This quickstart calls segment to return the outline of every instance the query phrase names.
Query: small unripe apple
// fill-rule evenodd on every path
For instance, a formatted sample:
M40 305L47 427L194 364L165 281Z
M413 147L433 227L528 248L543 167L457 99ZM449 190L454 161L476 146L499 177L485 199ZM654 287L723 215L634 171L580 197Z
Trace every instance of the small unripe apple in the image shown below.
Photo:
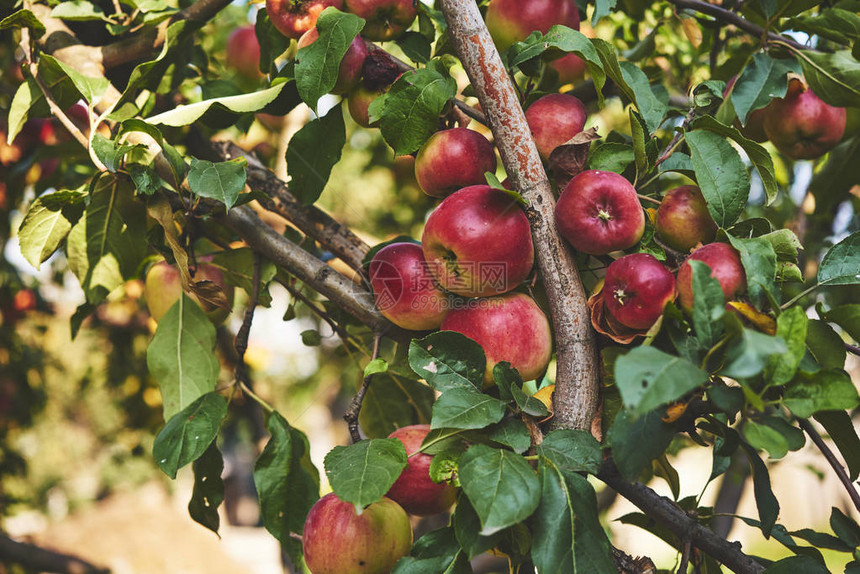
M302 537L302 546L306 565L313 574L388 574L399 559L410 552L413 537L408 515L397 503L387 498L383 498L363 509L361 515L357 514L354 505L340 500L333 492L324 496L313 505L305 521Z
M338 9L343 9L343 0L266 0L266 7L267 13L273 25L288 38L298 39L307 31L314 27L320 14L325 8L332 6Z
M360 82L348 93L347 100L348 110L352 119L360 126L366 128L374 127L377 122L371 122L368 109L372 101L383 94L386 90L370 90Z
M515 43L523 40L533 31L547 32L551 26L558 24L577 30L579 29L580 19L577 5L575 0L492 0L487 8L486 21L487 27L498 49L503 51Z
M144 298L150 314L157 323L169 309L176 303L183 291L179 271L176 267L162 260L152 266L146 274L144 292ZM234 288L226 285L223 273L219 268L207 263L199 263L193 276L194 281L211 281L223 290L227 298L228 308L217 307L206 312L208 318L216 325L222 323L230 313L233 304ZM190 298L200 304L198 298L192 293L187 293Z
M681 307L688 311L692 310L694 298L692 283L692 270L689 261L693 260L705 263L711 270L710 276L718 280L726 300L729 301L744 290L746 286L746 275L738 252L730 245L726 243L710 243L695 250L680 267L677 278L677 286Z
M235 29L228 37L225 49L226 53L226 63L241 76L252 80L260 78L262 74L259 68L260 52L260 47L253 24L249 24Z
M707 203L699 187L694 185L686 185L668 191L664 197L657 211L655 226L655 232L658 238L670 248L683 252L688 252L697 245L709 243L714 240L718 227L712 218L708 210Z
M558 146L568 141L583 130L587 117L586 109L580 100L574 96L567 94L549 94L540 98L530 105L525 112L525 116L539 153L542 158L547 160L554 149Z
M411 0L346 0L346 10L365 19L366 23L361 33L365 38L375 41L386 41L396 39L406 31L415 19L417 15L416 3Z
M588 170L580 173L569 182L560 196L555 209L555 220L559 232L576 250L593 255L604 255L613 251L627 249L638 243L644 232L645 224L644 213L634 188L625 178L616 173L596 170Z
M396 438L402 442L408 456L408 465L385 496L400 504L410 515L427 516L447 511L452 505L456 497L457 490L454 486L443 483L435 483L430 477L429 471L433 456L422 452L415 454L431 429L430 425L413 425L400 428L391 433L388 438Z
M456 331L478 342L484 350L487 361L483 384L488 387L494 383L493 368L498 362L507 361L517 370L524 380L533 380L545 371L552 355L552 341L549 321L544 313L531 297L522 293L512 292L499 296L473 301L461 308L451 309L442 323L442 330Z
M431 272L441 286L450 292L469 297L481 297L507 292L523 282L531 271L534 261L534 251L528 219L516 200L503 191L484 185L477 185L461 189L444 199L428 218L422 237L423 251Z
M435 329L439 327L448 308L446 295L435 282L426 264L421 246L416 244L403 242L388 245L375 254L369 266L368 274L377 307L384 316L397 325L405 329L418 331Z
M825 103L798 79L792 79L785 97L773 100L767 107L764 119L764 129L769 139L782 154L794 159L816 159L837 145L844 134L846 123L846 110Z
M650 254L638 253L624 256L610 264L606 272L604 286L604 304L613 318L623 325L635 329L649 329L662 314L666 304L675 298L675 276Z
M357 84L361 76L363 65L368 53L368 50L365 42L360 36L356 36L341 61L336 82L331 91L332 94L345 94ZM317 28L313 27L299 38L297 45L299 49L310 45L319 38L319 33Z
M449 195L460 188L485 183L485 172L495 173L496 167L496 157L492 146L486 138L478 132L465 128L455 128L436 132L428 139L418 152L415 162L415 173L418 184L424 192L431 196L441 198Z

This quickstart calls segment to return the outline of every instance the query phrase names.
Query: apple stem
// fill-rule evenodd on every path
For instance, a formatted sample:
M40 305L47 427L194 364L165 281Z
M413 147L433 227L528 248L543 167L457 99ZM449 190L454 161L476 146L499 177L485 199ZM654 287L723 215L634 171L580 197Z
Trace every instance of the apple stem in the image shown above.
M655 198L641 194L636 194L639 199L660 205L662 202L659 200ZM643 185L643 187L649 183L654 179L652 177L652 180L650 180Z

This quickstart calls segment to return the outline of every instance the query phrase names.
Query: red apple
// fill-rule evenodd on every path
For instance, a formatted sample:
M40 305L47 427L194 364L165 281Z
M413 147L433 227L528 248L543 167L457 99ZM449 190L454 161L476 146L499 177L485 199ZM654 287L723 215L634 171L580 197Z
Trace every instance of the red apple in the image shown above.
M417 16L416 3L412 0L346 0L346 10L365 19L366 23L361 33L365 38L375 41L386 41L395 39L404 33L409 27Z
M359 126L366 128L374 127L377 122L371 122L368 111L370 103L385 92L385 90L371 90L359 82L358 85L349 92L347 98L347 104L350 115Z
M718 280L727 302L746 289L746 275L739 254L732 246L726 243L710 243L695 250L679 269L677 279L677 285L681 306L688 311L692 310L694 297L692 285L692 270L689 261L693 260L705 263L711 270L711 276Z
M415 162L415 173L417 181L422 190L430 196L442 198L463 187L486 183L485 172L496 172L496 157L492 146L486 138L478 132L464 128L454 128L436 132L429 138L418 152Z
M368 50L365 42L360 36L356 36L341 61L336 82L331 91L332 94L345 94L357 84L361 76L363 65L368 53ZM315 26L302 35L297 44L299 49L308 46L314 42L319 38L319 32Z
M267 13L273 25L283 34L287 37L297 39L308 30L314 27L320 14L325 8L332 6L338 9L343 9L343 0L266 0L266 7Z
M248 24L234 30L228 37L226 45L226 63L242 77L252 80L260 78L262 74L259 68L260 52L260 47L253 24Z
M644 232L645 222L643 211L634 188L625 178L616 173L596 170L586 170L574 177L567 185L560 196L555 209L556 224L560 233L576 250L593 255L604 255L612 251L628 249L637 243Z
M665 305L675 297L675 276L650 254L637 253L624 256L610 264L606 272L604 286L604 303L610 315L624 326L635 329L649 329L662 314Z
M552 341L549 321L544 313L531 297L521 293L513 292L498 296L472 301L460 308L452 309L442 322L441 329L458 332L478 342L486 353L487 363L483 385L488 386L493 384L493 368L498 362L509 361L525 381L535 379L545 371L552 355Z
M794 159L816 159L837 145L844 134L846 123L846 108L832 107L820 99L798 79L792 79L785 97L773 100L767 107L764 119L764 129L769 139L782 154Z
M587 115L585 108L581 101L574 96L566 94L549 94L540 98L530 105L524 114L541 157L546 160L556 147L566 142L582 131L586 121Z
M411 515L426 516L448 511L456 498L457 489L451 485L443 483L436 483L430 478L429 471L433 456L424 453L412 454L420 448L423 441L431 429L430 425L412 425L397 429L389 435L389 438L396 438L402 442L409 456L408 465L386 495L397 503Z
M489 296L509 291L525 280L533 268L534 252L528 219L522 209L509 194L486 185L477 185L464 188L444 199L428 218L422 237L423 251L431 272L442 287L451 292L469 297Z
M413 243L395 243L385 247L375 254L369 266L368 274L375 298L376 306L385 317L402 328L416 331L438 329L448 308L445 295L435 282L425 261L421 246Z
M506 49L516 42L524 40L534 30L546 33L552 25L560 24L578 30L580 21L576 0L491 0L486 15L486 24L495 43L500 51Z
M683 252L688 252L697 245L708 243L714 240L718 227L709 213L706 201L699 187L692 185L686 185L668 191L661 202L656 214L655 229L657 237L670 248Z
M178 269L163 260L149 268L145 279L144 298L151 315L157 323L179 298L183 290ZM233 303L234 288L226 285L223 273L219 268L207 263L198 263L193 279L197 281L212 281L226 293L228 308L216 307L206 313L210 320L217 325L223 322L229 314ZM189 297L199 303L199 299L192 293L188 293Z
M583 79L587 68L585 61L575 54L570 53L549 63L549 65L558 72L559 84L569 84Z
M398 504L385 497L364 509L360 515L356 513L354 505L340 500L333 492L316 502L309 512L304 525L302 544L305 561L312 574L388 574L398 560L410 552L413 537L408 515Z
M31 289L21 289L14 294L12 306L13 310L20 314L22 314L34 310L36 307L36 297L35 292Z

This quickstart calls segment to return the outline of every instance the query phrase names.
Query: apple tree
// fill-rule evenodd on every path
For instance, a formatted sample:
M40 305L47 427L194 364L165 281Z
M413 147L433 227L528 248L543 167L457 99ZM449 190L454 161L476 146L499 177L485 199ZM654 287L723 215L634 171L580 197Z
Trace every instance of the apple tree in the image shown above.
M73 272L86 299L70 320L75 336L129 280L145 280L145 303L157 326L146 351L148 373L159 385L164 418L151 454L168 477L190 464L196 480L188 511L194 520L217 533L224 492L219 434L239 396L265 415L266 444L252 468L264 525L295 564L317 572L471 573L470 560L489 551L506 556L510 572L655 572L648 557L634 559L609 539L594 489L611 489L640 509L622 520L650 531L679 551L675 572L828 572L822 551L841 553L845 573L859 573L860 525L834 507L828 532L783 527L765 460L783 459L812 441L860 513L860 443L851 418L860 400L845 363L860 353L860 225L857 217L860 150L860 5L854 0L821 3L804 1L458 0L276 0L241 7L224 0L19 1L4 7L0 207L3 241L16 236L22 256L35 268L47 263ZM268 306L275 283L288 290L295 305L328 325L364 372L344 415L352 442L333 448L319 469L310 460L307 435L256 392L245 357L256 308ZM405 217L386 204L376 228L353 229L320 206L320 198L357 133L379 145L353 169L409 169L424 193ZM793 556L776 561L756 556L728 538L721 512L678 494L681 477L666 455L681 448L706 449L712 459L711 489L738 459L749 470L758 514L741 519L785 546ZM5 263L0 281L3 326L11 325L34 304ZM450 513L441 526L414 540L405 509L416 515ZM26 420L41 399L33 389L25 410L4 408L4 388L20 378L0 375L0 411ZM230 344L219 344L220 324L231 310L243 319ZM646 484L656 476L669 482L675 499L660 496ZM253 132L267 134L253 150L236 145ZM321 471L335 493L320 498ZM3 331L3 348L16 348L14 332ZM304 332L306 344L319 344L318 332Z

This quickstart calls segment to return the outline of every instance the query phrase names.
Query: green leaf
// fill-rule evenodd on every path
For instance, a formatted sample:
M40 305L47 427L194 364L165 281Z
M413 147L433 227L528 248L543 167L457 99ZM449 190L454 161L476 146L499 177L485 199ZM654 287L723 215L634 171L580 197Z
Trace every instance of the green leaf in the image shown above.
M760 424L754 420L747 421L742 430L744 438L750 445L759 450L767 450L771 459L782 459L789 450L797 450L805 444L805 437L801 430L776 417L765 417Z
M44 25L32 11L25 9L21 9L0 20L0 30L16 28L30 28L33 38L37 39L44 35L46 29Z
M311 44L299 49L296 58L295 72L296 84L300 97L311 109L316 110L318 100L335 87L341 62L353 41L365 24L365 20L353 14L342 12L329 5L318 17L316 27L319 33L319 38Z
M841 107L860 107L860 63L852 55L850 51L846 50L828 53L803 50L795 52L800 62L804 77L817 96L830 105Z
M170 418L164 428L158 434L153 445L153 456L161 469L171 478L175 478L177 470L198 459L215 440L221 423L227 413L227 402L224 397L215 393L205 393L182 410Z
M486 358L482 348L478 343L459 333L450 331L442 331L428 335L424 339L410 341L408 356L409 364L415 373L435 389L442 392L453 389L481 389L486 368Z
M346 140L345 127L341 105L334 107L324 116L313 119L300 129L290 140L286 154L288 172L291 178L290 191L305 205L311 205L317 200L327 184L333 167L340 159Z
M433 390L428 386L404 377L378 374L374 377L367 390L359 417L359 423L366 436L370 438L384 438L396 429L413 424L417 420L423 424L431 419L431 411L435 396Z
M273 411L267 421L267 429L271 436L254 467L254 483L259 497L262 522L266 529L284 545L291 538L290 533L301 534L307 514L312 506L319 498L319 474L310 459L310 450L307 438L303 433L291 427L279 413Z
M504 532L498 532L489 536L480 535L481 524L478 516L468 498L464 496L458 499L453 518L453 525L458 543L465 551L469 559L497 546Z
M440 61L435 60L428 63L427 67L407 72L400 76L385 95L377 99L371 107L371 115L381 118L379 127L386 142L393 148L395 155L403 155L415 152L438 128L440 115L448 103L456 94L456 83Z
M205 121L209 114L216 115L228 112L236 114L248 113L260 111L275 100L289 83L281 83L260 91L251 93L210 99L190 104L178 106L172 110L146 118L146 122L152 125L164 125L174 127L190 125L199 121Z
M616 85L619 90L628 101L636 102L636 96L633 90L627 83L621 69L616 51L612 44L600 38L593 38L591 42L598 54L604 72Z
M662 405L675 400L707 381L709 374L682 358L670 355L650 346L639 346L616 360L614 373L617 386L624 401L625 406L635 413L644 414Z
M194 476L194 484L191 498L188 505L189 515L198 523L211 530L217 534L220 524L218 508L224 499L224 483L221 476L223 471L223 458L214 440L202 455L192 465Z
M830 8L821 10L818 14L802 14L790 20L791 29L819 35L844 45L852 43L860 36L860 17L854 12L840 8Z
M716 278L712 277L710 268L704 262L688 259L692 274L691 284L693 295L693 301L692 318L697 338L704 348L711 348L723 333L723 326L720 320L725 312L725 297L719 282Z
M66 20L75 21L102 20L106 18L103 9L85 0L67 0L60 3L54 7L51 13L51 17Z
M83 212L85 193L79 190L62 190L36 198L30 206L18 232L18 239L22 255L36 269L56 251L67 237L74 223L78 221Z
M515 453L522 454L531 446L531 438L528 429L522 420L515 418L506 418L499 423L490 427L487 437L490 441L510 447Z
M537 448L537 454L551 462L558 470L566 475L571 473L584 472L595 474L599 471L603 458L600 445L590 433L582 430L560 429L549 432L544 438L544 440Z
M417 540L413 546L409 556L400 559L395 565L392 574L471 574L472 570L469 563L458 542L453 527L445 527L427 533Z
M636 65L630 62L621 61L620 65L622 76L634 93L636 106L647 125L649 132L653 133L657 130L666 114L668 107L667 103L656 96L645 73Z
M630 146L626 144L607 142L596 143L589 152L588 157L587 169L596 170L610 171L621 174L635 159L634 149Z
M618 571L611 555L609 542L599 521L596 497L592 487L585 478L573 472L564 472L549 462L541 460L539 467L541 491L540 505L533 524L534 535L533 539L532 558L539 572L561 572L573 574L614 574Z
M242 288L250 296L253 289L254 277L254 267L255 253L249 248L244 247L235 249L220 251L214 254L209 263L221 270L224 275L226 284ZM267 308L271 303L271 297L266 286L274 279L277 269L274 263L266 259L260 259L260 292L258 296L258 303Z
M158 383L161 391L165 421L169 419L203 395L214 390L221 366L214 351L216 340L215 328L198 305L183 293L179 300L168 310L159 323L155 334L147 349L147 365L151 375Z
M826 321L810 320L808 324L806 342L807 348L818 364L824 368L841 369L845 364L847 353L842 339Z
M819 267L817 277L818 283L822 285L848 285L860 283L860 230L853 233L832 247L824 256Z
M549 413L545 405L539 400L525 393L522 389L523 383L522 379L517 370L511 367L509 362L505 361L501 361L494 366L493 375L499 389L499 393L502 400L508 400L513 399L522 412L538 418L548 417Z
M120 144L115 140L106 138L98 133L94 135L92 142L92 150L110 173L117 173L123 166L123 158L136 147L131 145Z
M768 335L744 328L740 337L735 340L728 349L726 360L728 364L722 370L723 375L737 379L747 379L760 374L772 356L786 354L788 350L785 341L781 338Z
M804 574L830 574L830 571L819 561L809 556L793 556L775 562L765 569L763 574L794 574L801 572Z
M675 433L674 428L661 420L662 413L658 411L653 411L642 416L637 416L626 410L622 410L616 417L607 434L607 440L612 449L613 457L622 475L629 480L636 480L641 472L654 459L664 452L669 445Z
M504 415L507 407L506 403L485 394L472 390L456 388L446 391L439 397L433 406L431 425L433 429L447 428L464 429L479 429L500 421Z
M615 9L618 0L595 0L595 8L592 17L592 25L596 25L598 21L604 17L609 15L611 11Z
M42 54L40 58L46 59L50 58L70 79L86 101L93 106L100 102L110 84L109 80L103 77L94 77L86 76L71 66L46 54Z
M806 375L801 373L789 384L785 387L784 400L785 406L796 416L800 418L807 418L820 411L853 409L860 404L860 398L848 374L840 369L824 369L812 375Z
M275 60L285 52L290 46L292 40L286 37L274 27L265 9L261 8L257 13L255 25L255 31L260 47L260 55L261 71L271 73L273 76L277 74L278 70ZM268 65L272 69L265 69Z
M769 538L779 513L779 503L772 491L769 474L766 466L752 447L745 443L740 443L751 465L753 480L754 496L760 519L760 527L765 538Z
M736 221L746 205L750 188L750 179L745 167L737 151L721 136L705 129L686 132L685 139L690 148L692 162L698 183L707 202L709 211L716 223L721 227L726 228Z
M781 337L787 344L788 350L785 354L778 356L773 356L769 359L765 372L765 377L769 384L780 385L789 382L793 377L806 351L807 328L809 321L804 310L800 307L795 306L783 312L777 319L777 336Z
M834 307L828 311L819 308L819 315L823 320L838 324L852 338L856 341L860 341L860 304L845 304Z
M750 296L757 307L762 307L768 299L768 293L772 299L776 299L776 291L775 282L777 270L777 256L772 245L767 239L760 237L746 239L728 235L729 242L739 253L745 271L748 290Z
M860 441L850 416L844 411L820 411L813 416L825 429L831 440L835 443L847 465L851 481L855 482L860 474Z
M395 40L397 44L408 58L414 62L424 64L430 60L432 49L431 40L418 32L408 31Z
M788 86L788 73L792 72L797 73L801 72L795 59L775 59L765 52L758 52L741 73L731 92L731 102L741 123L745 126L749 115L752 111L765 107L775 98L781 98L785 96Z
M845 515L842 511L833 506L831 514L830 521L831 527L836 535L847 545L853 548L860 547L860 526L851 518Z
M647 173L650 166L646 151L646 126L643 119L631 108L629 112L631 131L631 135L633 142L633 147L637 178L638 179L642 178Z
M187 175L189 189L196 195L217 200L225 205L227 212L236 202L240 192L244 189L247 176L246 169L247 161L243 158L238 158L228 161L215 163L203 160L192 158L191 167Z
M507 450L494 449L478 443L467 450L460 460L459 475L462 488L481 520L482 528L480 534L487 536L527 519L535 510L540 500L540 484L534 470L524 458Z
M407 456L403 443L396 439L384 439L366 439L348 446L337 446L326 455L324 464L326 473L333 490L341 500L354 504L359 514L364 508L380 499L385 495L407 465Z

